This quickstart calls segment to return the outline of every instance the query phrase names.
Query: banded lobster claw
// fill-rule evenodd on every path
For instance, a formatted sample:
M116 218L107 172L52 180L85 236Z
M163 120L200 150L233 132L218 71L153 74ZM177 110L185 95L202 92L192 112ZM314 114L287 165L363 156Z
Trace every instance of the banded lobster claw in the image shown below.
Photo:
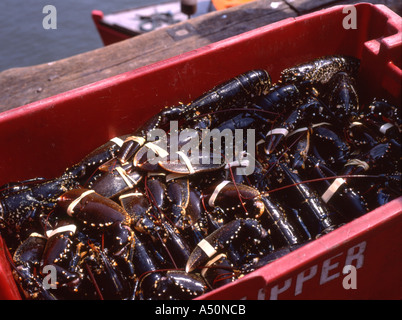
M181 177L198 173L205 173L215 171L222 169L225 165L224 161L220 161L216 163L215 159L221 159L221 156L215 155L208 155L192 156L188 156L182 151L177 152L178 157L178 161L170 159L168 160L160 161L159 164L161 168L171 173L171 174L166 177L170 180L174 178Z
M83 189L74 189L66 192L59 197L58 202L58 206L63 209L70 216L77 219L87 226L94 228L100 228L107 227L115 223L122 223L128 225L130 224L130 218L124 209L115 202L98 194L93 190L81 188Z
M13 258L13 274L15 279L19 281L19 286L23 294L27 297L32 297L51 300L57 299L47 290L43 288L43 284L36 271L40 266L42 256L47 240L45 236L38 233L31 233L29 237L20 244L14 253Z
M142 175L137 171L132 169L132 164L126 165L116 165L116 163L114 165L110 166L108 170L104 171L100 170L99 174L93 176L88 182L88 187L104 197L111 198L116 197L129 190L133 189L142 179ZM113 160L114 162L118 162L114 159Z
M185 272L190 272L201 266L203 266L212 260L215 260L221 258L223 254L227 254L232 244L237 248L239 248L243 245L249 243L249 248L257 242L262 241L268 237L268 233L255 219L246 219L238 218L224 225L210 234L205 238L199 242L190 255L185 268Z
M94 190L84 189L75 189L66 192L58 198L58 206L70 216L76 219L85 227L92 229L100 229L105 231L105 242L110 243L110 250L115 254L121 254L122 250L132 241L131 218L129 214L122 207L112 200L97 194Z
M80 246L77 242L74 236L76 232L76 226L68 221L66 220L62 220L57 223L57 228L47 231L46 234L48 238L44 250L41 263L42 269L42 273L46 266L52 265L58 273L57 281L57 285L66 286L74 291L79 287L82 280L77 264L79 255Z
M229 180L225 180L217 184L213 185L208 189L204 195L205 197L205 201L208 205L209 208L220 207L224 212L226 217L226 221L230 221L234 218L252 218L257 219L264 213L264 206L260 199L260 192L253 187L242 184L237 185L233 182Z

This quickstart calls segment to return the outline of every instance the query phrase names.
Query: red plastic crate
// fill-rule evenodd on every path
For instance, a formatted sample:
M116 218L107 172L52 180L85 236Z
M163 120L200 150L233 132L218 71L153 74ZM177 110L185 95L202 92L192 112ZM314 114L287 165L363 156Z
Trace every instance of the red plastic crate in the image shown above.
M267 69L275 82L284 68L325 55L336 54L352 55L362 59L358 82L361 101L378 97L385 98L400 106L402 73L401 69L402 35L401 18L383 5L357 4L357 29L343 29L342 22L347 14L342 12L343 6L338 6L296 18L290 18L184 54L6 112L0 114L0 151L0 184L41 176L51 178L60 175L65 168L77 162L90 151L113 137L131 132L164 106L190 101L215 85L240 73L257 68ZM205 295L201 299L268 299L272 298L333 299L397 299L402 297L402 197L338 229L233 283ZM2 245L0 251L0 299L18 299L19 295L11 275ZM344 290L342 269L347 261L357 265L357 289Z

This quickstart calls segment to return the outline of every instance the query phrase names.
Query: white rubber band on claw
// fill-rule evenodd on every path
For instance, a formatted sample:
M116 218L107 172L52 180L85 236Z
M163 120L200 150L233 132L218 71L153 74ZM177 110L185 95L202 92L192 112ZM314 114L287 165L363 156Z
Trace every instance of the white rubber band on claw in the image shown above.
M345 165L343 166L349 166L354 165L363 168L365 172L366 171L369 169L369 164L366 162L359 159L349 159Z
M67 213L69 216L73 216L72 215L74 211L73 211L76 205L85 197L89 194L96 192L93 190L88 190L83 193L76 199L71 202L67 209Z
M190 174L194 174L195 172L193 165L192 165L190 160L187 155L182 152L183 151L179 151L177 152L176 152L184 162L188 169Z
M226 257L226 255L222 253L218 255L217 256L206 263L204 268L201 271L201 275L204 277L207 271L211 269L208 267L214 264L214 263L223 257L227 258Z
M300 132L303 132L308 130L308 127L303 127L298 129L297 129L291 132L289 135L290 136ZM314 124L310 127L313 128L318 127L324 125L329 125L331 124L326 122L322 122L320 123Z
M364 125L360 122L355 121L354 123L353 121L349 127L350 128L354 127L355 126Z
M136 136L130 136L126 138L124 142L129 141L134 141L136 142L141 146L145 143L146 139L142 137Z
M342 185L346 182L343 178L338 178L334 180L334 181L328 188L324 193L321 198L326 203L329 201L339 188Z
M210 207L214 207L215 206L214 203L219 193L227 184L231 182L230 180L224 180L216 187L209 200L208 203Z
M175 179L179 179L187 176L189 174L175 173L171 173L167 175L166 176L166 182L168 182Z
M130 189L132 189L134 186L130 181L129 177L126 172L122 167L117 167L115 168L117 172L118 172L125 182Z
M47 238L43 235L36 232L34 232L30 234L29 237L35 237L42 238L46 239Z
M382 134L385 134L387 131L389 129L394 126L394 125L390 123L385 123L387 124L382 125L379 130Z
M162 158L164 158L168 156L169 154L168 152L159 146L153 143L154 142L149 142L144 145L144 146L151 150L156 154Z
M115 137L110 140L110 141L116 144L120 147L123 145L124 141L118 137Z
M289 132L287 129L283 128L276 128L274 129L269 131L266 135L266 137L270 136L271 135L276 135L281 134L285 136L287 136Z
M257 146L261 144L264 144L265 142L266 141L262 139L260 140L256 143L256 147Z
M64 232L70 232L75 233L77 228L76 225L72 224L68 225L62 226L53 230L50 230L46 231L46 236L49 238L55 235L56 234Z
M215 255L217 252L209 242L204 239L203 239L197 244L198 248L199 246L209 258Z
M226 164L224 168L227 169L231 168L232 167L248 167L250 162L249 160L242 160L240 161L237 160L230 162Z
M166 176L166 173L162 172L148 172L147 175L148 177L161 176Z
M122 199L128 198L131 197L142 196L143 194L139 192L133 192L135 193L130 193L124 194L119 196L119 200Z

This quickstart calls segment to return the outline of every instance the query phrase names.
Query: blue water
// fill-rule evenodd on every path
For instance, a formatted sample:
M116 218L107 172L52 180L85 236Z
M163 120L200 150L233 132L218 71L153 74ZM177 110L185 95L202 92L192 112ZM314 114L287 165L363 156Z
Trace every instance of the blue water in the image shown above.
M106 14L121 10L149 5L157 3L166 2L166 0L118 0L114 1L102 0L0 0L0 71L14 67L21 67L45 63L64 58L104 46L103 45L92 20L91 15L92 10L96 9L101 10ZM43 21L49 13L43 13L43 8L47 5L53 5L56 9L56 23L57 29L43 29Z

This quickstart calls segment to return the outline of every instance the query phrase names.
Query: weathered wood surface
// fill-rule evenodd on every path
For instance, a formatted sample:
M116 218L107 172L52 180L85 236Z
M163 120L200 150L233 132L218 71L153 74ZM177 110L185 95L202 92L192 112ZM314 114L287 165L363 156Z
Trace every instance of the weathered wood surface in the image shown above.
M220 40L287 18L296 16L341 3L355 3L356 1L341 1L322 0L318 1L304 0L273 1L259 0L225 10L212 12L180 23L172 26L154 31L108 46L60 60L30 67L14 68L0 72L0 112L4 111L48 97L128 71L190 51ZM382 1L365 1L378 3Z

